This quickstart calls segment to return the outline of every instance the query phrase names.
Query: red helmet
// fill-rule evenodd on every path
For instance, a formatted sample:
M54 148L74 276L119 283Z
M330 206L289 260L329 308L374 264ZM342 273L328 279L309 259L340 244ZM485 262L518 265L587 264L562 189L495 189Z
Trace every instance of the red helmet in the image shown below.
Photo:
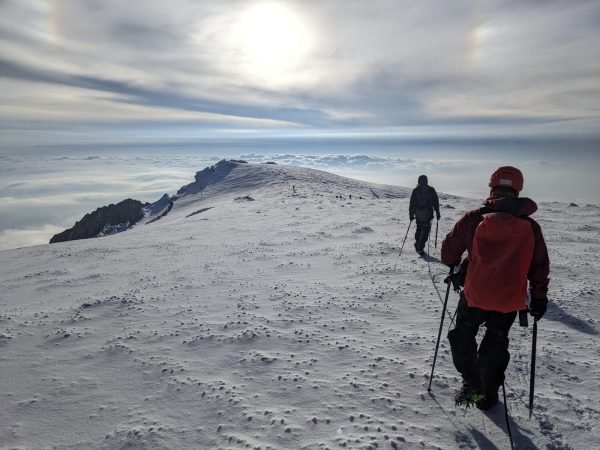
M490 180L488 185L490 188L499 187L508 187L513 189L519 193L523 188L524 182L523 176L520 170L514 167L510 166L504 166L499 168L491 175Z

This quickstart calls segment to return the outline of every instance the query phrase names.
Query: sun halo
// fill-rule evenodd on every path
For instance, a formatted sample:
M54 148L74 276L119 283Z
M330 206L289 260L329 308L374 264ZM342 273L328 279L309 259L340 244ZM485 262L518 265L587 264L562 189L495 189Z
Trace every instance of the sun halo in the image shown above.
M291 76L293 71L300 67L307 57L313 45L314 37L310 29L300 13L282 3L270 2L260 2L252 5L240 13L238 22L233 31L233 44L239 49L245 71L263 80L275 83L283 82Z

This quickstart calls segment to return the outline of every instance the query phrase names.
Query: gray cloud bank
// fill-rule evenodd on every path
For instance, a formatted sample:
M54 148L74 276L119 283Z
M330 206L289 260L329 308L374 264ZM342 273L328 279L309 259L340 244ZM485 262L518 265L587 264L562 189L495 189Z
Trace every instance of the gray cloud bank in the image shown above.
M296 35L281 36L278 27L259 44L279 39L290 48L257 49L252 36L241 33L251 24L254 2L235 0L214 2L141 0L33 1L3 0L0 4L0 114L4 145L102 141L99 136L116 128L130 140L143 139L147 132L158 129L173 138L178 136L178 125L195 131L196 137L252 129L312 131L325 129L386 128L401 136L406 127L428 126L450 135L457 126L465 136L477 130L504 135L597 135L599 113L600 39L598 29L600 3L593 1L454 2L378 0L305 2L289 0L276 3L298 22ZM273 20L283 20L287 16L274 16L257 23L268 31Z

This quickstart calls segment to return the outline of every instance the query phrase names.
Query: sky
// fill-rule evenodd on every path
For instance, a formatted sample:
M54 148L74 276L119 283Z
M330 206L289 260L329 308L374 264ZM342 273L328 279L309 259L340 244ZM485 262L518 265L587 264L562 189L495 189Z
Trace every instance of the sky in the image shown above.
M418 1L379 0L369 1L279 1L223 0L211 2L144 0L123 2L118 0L0 1L0 58L2 145L18 145L150 140L254 134L283 135L315 133L413 136L598 136L600 57L600 4L596 1Z
M199 1L119 0L41 1L0 0L0 195L5 205L33 201L62 186L61 194L84 196L89 200L51 223L14 216L0 224L0 233L7 229L37 233L63 227L109 198L96 188L100 185L114 197L152 197L160 190L173 192L207 162L225 156L271 159L325 169L371 181L411 185L418 173L429 169L437 178L439 188L462 195L484 196L481 186L495 164L522 164L544 200L597 202L600 185L595 179L600 160L600 3L596 1L421 1L375 0L267 1L239 0ZM153 172L154 184L133 174ZM69 179L77 170L78 182Z

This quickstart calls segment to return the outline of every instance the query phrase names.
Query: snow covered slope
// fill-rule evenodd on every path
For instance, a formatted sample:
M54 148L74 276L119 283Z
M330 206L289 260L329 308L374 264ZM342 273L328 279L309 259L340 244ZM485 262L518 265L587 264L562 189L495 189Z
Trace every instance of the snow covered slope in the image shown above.
M112 236L0 252L0 448L9 448L403 448L509 448L501 405L488 413L454 408L453 394L459 383L445 338L450 319L446 323L430 396L427 389L442 306L436 288L444 295L446 267L439 263L439 244L425 260L414 253L411 229L402 257L397 255L408 224L408 188L374 185L308 169L270 165L223 163L227 170L207 185L184 188L166 216ZM540 222L548 242L552 266L551 306L539 326L535 410L532 420L527 419L531 330L514 326L511 335L511 357L506 383L512 430L518 448L585 449L600 448L599 341L600 283L600 209L594 205L575 207L555 203L542 205L534 217ZM479 206L476 201L441 195L442 213L438 243L465 210ZM451 292L449 310L452 315L458 298Z

